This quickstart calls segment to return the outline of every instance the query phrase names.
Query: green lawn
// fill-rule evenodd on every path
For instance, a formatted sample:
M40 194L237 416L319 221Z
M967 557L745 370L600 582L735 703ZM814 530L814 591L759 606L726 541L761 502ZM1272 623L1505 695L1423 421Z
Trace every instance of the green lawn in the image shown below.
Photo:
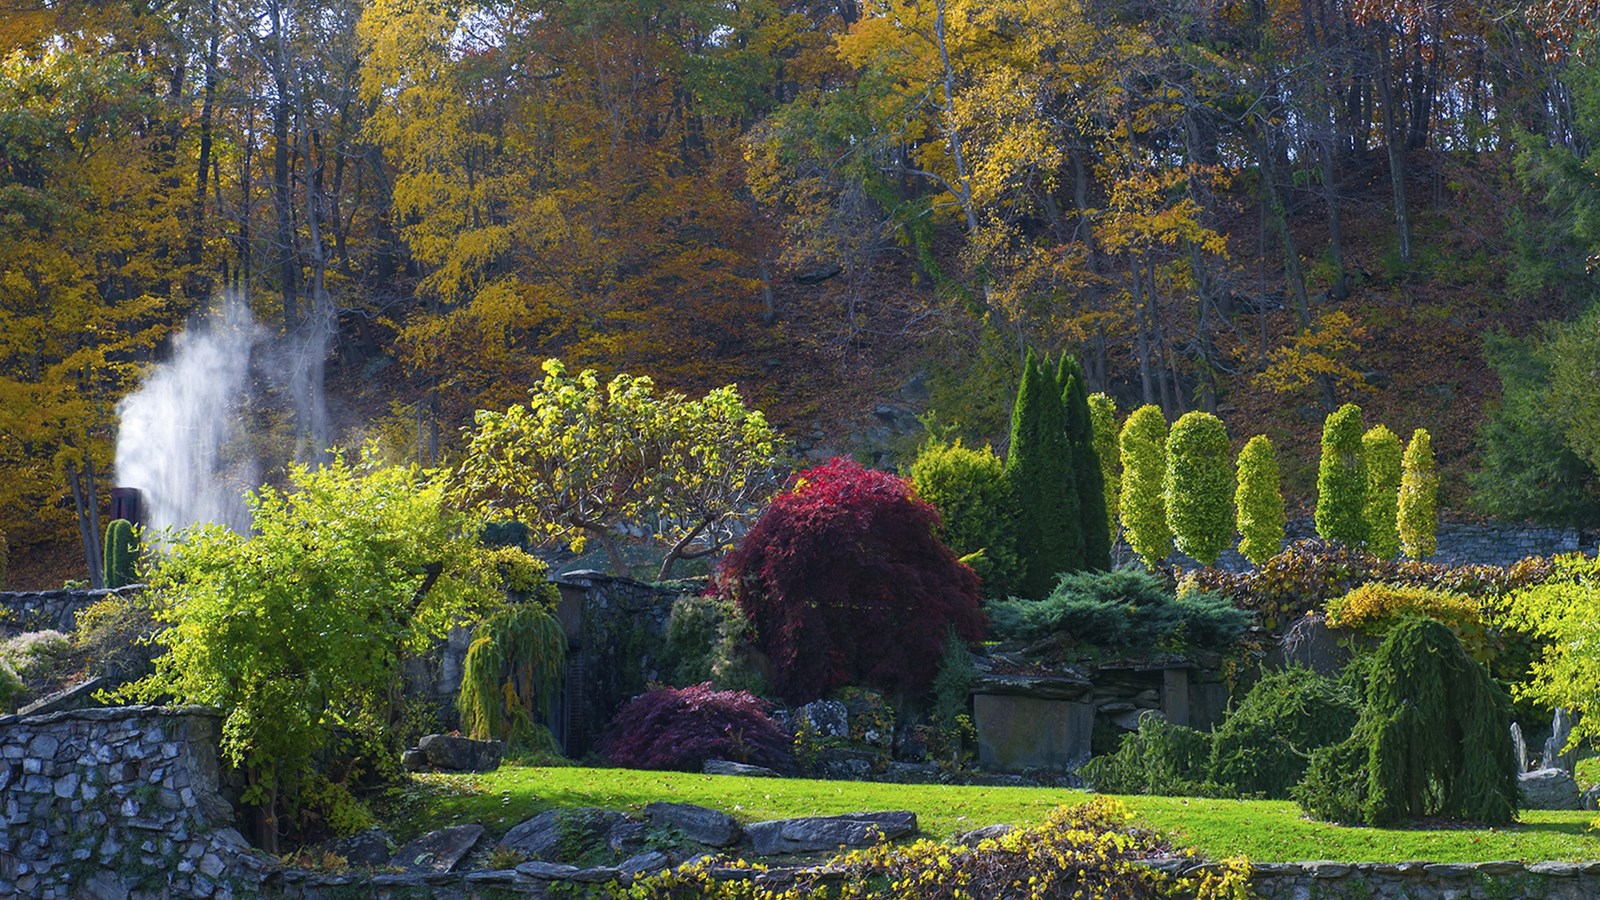
M382 806L398 838L446 825L477 822L498 834L538 812L554 806L599 806L626 810L657 800L694 803L723 810L744 821L869 810L909 809L917 812L924 834L941 839L972 828L1000 822L1022 825L1038 822L1056 805L1082 802L1087 793L1060 789L907 785L791 779L746 778L575 767L540 768L509 766L484 775L423 775ZM1144 825L1170 834L1176 842L1214 858L1241 855L1255 861L1333 860L1383 862L1422 860L1437 862L1600 859L1600 836L1587 831L1593 812L1526 812L1517 826L1503 829L1390 830L1341 827L1304 820L1293 802L1235 801L1140 796L1121 798Z

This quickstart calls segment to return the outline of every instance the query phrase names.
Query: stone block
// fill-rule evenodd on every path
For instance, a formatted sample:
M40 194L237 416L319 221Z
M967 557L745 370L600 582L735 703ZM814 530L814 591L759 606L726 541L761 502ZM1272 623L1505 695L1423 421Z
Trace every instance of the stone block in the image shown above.
M1576 781L1570 773L1560 768L1545 768L1518 775L1518 781L1522 808L1538 810L1575 810L1582 808L1582 800Z
M723 812L692 804L656 802L646 806L645 813L654 825L678 830L691 840L711 847L727 847L738 843L743 838L743 830L737 821Z
M1014 771L1031 768L1072 771L1089 759L1095 708L1092 704L1012 695L980 694L974 696L974 722L978 737L980 766L993 770Z
M822 817L808 817L751 823L745 830L751 841L754 852L759 855L826 851L867 846L917 833L918 828L915 814L908 811L861 813Z

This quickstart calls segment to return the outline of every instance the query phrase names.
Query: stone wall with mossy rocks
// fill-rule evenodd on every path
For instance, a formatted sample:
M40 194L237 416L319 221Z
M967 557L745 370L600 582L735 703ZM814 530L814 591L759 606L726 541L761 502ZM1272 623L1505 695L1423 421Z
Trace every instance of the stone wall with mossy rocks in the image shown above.
M141 585L130 585L117 590L101 589L67 589L20 592L0 592L0 636L28 631L47 629L69 632L76 628L76 614L107 596L134 593L143 589Z
M1252 891L1263 900L1300 900L1305 897L1332 900L1497 900L1504 898L1548 898L1552 900L1578 900L1600 896L1600 863L1494 861L1477 863L1350 863L1322 861L1255 865L1251 880Z
M258 890L271 861L253 852L234 826L234 809L219 791L217 743L221 720L216 711L192 707L139 707L135 706L0 717L0 895L44 898L158 896L200 897L253 895Z

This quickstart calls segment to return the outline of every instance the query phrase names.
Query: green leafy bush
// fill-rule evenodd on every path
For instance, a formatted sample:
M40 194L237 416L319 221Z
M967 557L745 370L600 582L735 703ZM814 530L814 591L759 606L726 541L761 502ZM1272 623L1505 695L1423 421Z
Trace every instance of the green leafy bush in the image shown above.
M946 636L943 659L931 685L933 702L929 712L931 732L930 750L936 761L958 768L969 756L977 739L969 708L971 687L978 675L965 643L953 630Z
M1211 782L1208 769L1212 742L1211 736L1185 726L1173 724L1160 715L1151 714L1141 717L1138 730L1125 736L1115 752L1095 757L1075 773L1100 793L1178 796L1227 796L1226 790Z
M1004 465L989 447L979 451L961 446L959 440L951 444L931 441L923 447L908 474L916 494L940 512L939 535L958 556L969 560L987 596L1006 596L1015 582L1018 563L1015 526L1019 514L1015 497L1005 476Z
M15 671L7 660L0 659L0 713L8 713L16 710L18 699L25 696L26 689L21 678Z
M1119 510L1125 536L1131 548L1152 569L1172 553L1173 537L1168 522L1164 485L1167 462L1168 427L1161 410L1153 405L1145 405L1134 411L1124 423L1119 442L1122 473Z
M751 658L753 638L749 622L732 600L708 594L684 594L675 600L669 614L663 668L672 686L682 687L709 681L721 690L745 690L759 695L768 691L768 684Z
M1333 627L1352 629L1368 636L1381 638L1395 625L1409 618L1418 617L1431 619L1448 626L1472 657L1486 664L1493 658L1498 636L1492 633L1480 604L1464 594L1425 587L1367 583L1330 602L1327 609L1328 624Z
M1238 457L1235 501L1237 530L1240 535L1239 552L1258 567L1280 552L1286 525L1285 507L1280 488L1281 475L1273 446L1265 435L1256 435L1247 442Z
M148 592L124 592L107 594L77 613L72 639L78 651L97 674L118 678L136 679L149 675L160 648L153 638L160 629Z
M1326 418L1322 438L1318 480L1318 496L1314 518L1318 535L1325 541L1359 548L1367 538L1364 511L1367 480L1362 452L1363 426L1360 407L1346 403Z
M1063 576L1050 596L1040 602L1015 598L989 603L993 635L1002 640L1034 641L1053 636L1072 644L1114 652L1152 649L1168 641L1183 640L1195 646L1223 647L1237 639L1248 625L1249 616L1218 596L1197 591L1178 598L1157 577L1142 571L1122 570L1104 573L1076 573Z
M1397 523L1400 544L1406 555L1414 559L1426 559L1436 551L1438 477L1429 433L1423 429L1416 429L1404 453L1398 496Z
M1363 463L1366 473L1366 488L1363 513L1366 530L1366 550L1381 559L1395 558L1401 548L1397 520L1399 495L1402 478L1402 452L1398 437L1385 426L1380 424L1367 431L1362 439Z
M1167 465L1163 483L1168 522L1177 548L1204 565L1213 565L1220 554L1231 542L1234 529L1233 497L1235 488L1232 468L1230 464L1231 447L1225 426L1216 416L1199 411L1184 414L1172 427L1167 441Z
M1518 802L1517 768L1507 734L1511 719L1510 699L1443 624L1427 619L1408 619L1395 627L1364 668L1363 709L1353 733L1344 742L1314 751L1305 779L1292 793L1306 813L1328 821L1384 827L1432 817L1499 826L1514 820Z
M1215 733L1208 766L1211 779L1237 793L1279 799L1288 797L1290 789L1302 779L1312 751L1338 742L1348 737L1359 716L1359 704L1355 696L1337 682L1299 666L1269 673L1256 683Z

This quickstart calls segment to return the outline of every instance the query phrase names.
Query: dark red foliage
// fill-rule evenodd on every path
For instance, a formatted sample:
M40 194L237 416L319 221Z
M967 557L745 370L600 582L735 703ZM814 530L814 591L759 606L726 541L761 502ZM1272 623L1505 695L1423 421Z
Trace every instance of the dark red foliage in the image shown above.
M943 641L951 628L968 643L982 640L984 619L979 608L979 578L935 535L939 515L929 504L915 497L908 482L892 474L865 469L850 460L837 459L799 474L774 501L718 571L717 591L736 600L755 627L758 643L772 665L774 689L790 702L807 702L845 685L867 685L889 692L919 693L928 687L941 661Z
M641 694L623 706L614 719L600 748L603 755L617 765L632 768L700 772L707 759L724 759L785 771L791 769L791 739L769 715L766 703L747 691L718 691L708 682L684 688L663 688Z

